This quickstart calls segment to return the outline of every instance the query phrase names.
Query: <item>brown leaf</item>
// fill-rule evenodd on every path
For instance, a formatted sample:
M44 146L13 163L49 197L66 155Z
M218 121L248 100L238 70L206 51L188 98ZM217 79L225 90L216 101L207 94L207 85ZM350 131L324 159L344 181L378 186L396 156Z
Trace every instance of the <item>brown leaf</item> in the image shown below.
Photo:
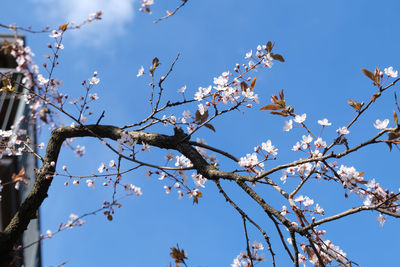
M66 31L69 24L70 23L66 23L64 24L59 26L59 30L62 30L60 31L65 32Z
M266 46L266 50L270 53L272 50L274 46L274 43L273 45L271 41L268 41Z
M285 101L284 92L283 88L279 93L279 96L282 101Z
M216 132L216 131L213 125L207 123L203 125L208 128L214 132Z
M276 95L272 95L271 97L271 101L274 105L275 104L279 105L280 103L280 102L277 96Z
M112 214L111 216L110 213L107 217L108 220L111 221L113 220Z
M253 90L254 90L256 84L257 78L258 77L254 77L251 82L250 89Z
M12 180L14 183L19 182L24 182L22 183L27 184L27 180L25 176L25 172L24 165L19 172L18 174L13 173L12 176Z
M394 120L394 121L397 125L398 123L398 118L397 114L395 110L393 110L394 116L393 114Z
M379 69L376 67L374 73L374 82L375 80L376 84L379 84L380 82L380 73L381 73Z
M179 248L178 244L176 249L175 247L170 248L171 250L170 256L175 260L175 263L184 263L184 260L187 259L185 251L183 249L179 249Z
M352 107L353 107L354 110L359 111L360 111L364 104L364 102L359 103L359 102L349 99L348 100L348 104Z
M159 66L159 60L156 56L152 61L153 68L154 66L155 68Z
M285 61L282 55L278 54L275 54L271 53L271 57L276 60L281 62L285 62Z
M152 61L152 66L149 71L152 75L154 71L159 65L159 60L156 56Z
M249 87L247 83L243 81L240 83L241 89L242 91L246 91Z
M207 109L202 116L199 111L198 109L195 114L195 120L197 124L201 124L205 122L207 119L209 115Z
M374 81L375 81L374 74L368 70L363 68L360 70L369 78Z
M260 110L278 110L282 109L280 106L271 104L267 104L269 105L266 105L260 108Z

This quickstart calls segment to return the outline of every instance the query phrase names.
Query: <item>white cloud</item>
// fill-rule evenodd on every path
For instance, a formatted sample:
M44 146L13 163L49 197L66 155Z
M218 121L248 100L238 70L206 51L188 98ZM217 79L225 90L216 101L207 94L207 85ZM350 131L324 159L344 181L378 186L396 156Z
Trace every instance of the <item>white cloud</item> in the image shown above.
M79 30L70 31L70 36L73 37L74 41L85 42L89 42L92 44L100 44L106 40L110 40L113 36L122 34L124 31L125 25L132 21L135 13L134 4L135 0L31 0L37 4L39 16L43 21L43 23L53 25L55 23L62 24L66 22L75 22L77 25L87 19L91 13L95 13L99 11L103 11L102 20L93 22L84 26Z

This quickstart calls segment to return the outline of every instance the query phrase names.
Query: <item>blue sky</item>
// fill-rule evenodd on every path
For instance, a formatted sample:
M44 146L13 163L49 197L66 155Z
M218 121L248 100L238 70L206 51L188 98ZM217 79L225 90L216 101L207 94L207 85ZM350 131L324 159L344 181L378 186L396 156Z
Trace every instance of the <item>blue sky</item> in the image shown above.
M104 124L124 125L144 118L149 112L148 98L150 93L146 78L137 78L136 74L141 65L148 66L156 55L161 61L161 71L165 71L179 52L181 56L167 84L168 97L177 99L176 90L186 84L188 95L193 94L199 86L207 86L224 71L232 71L236 63L245 63L245 53L270 40L276 43L274 50L285 57L286 63L276 63L272 69L258 71L256 90L260 97L260 105L269 103L270 95L284 88L287 101L300 113L307 113L307 124L314 130L320 129L317 120L327 117L334 125L326 130L325 140L332 140L336 129L348 123L355 114L346 102L348 98L367 102L375 89L360 70L389 67L400 68L399 39L397 35L399 2L395 1L314 1L241 1L237 0L201 1L192 0L172 18L157 24L151 22L175 7L180 1L157 1L150 16L139 12L139 4L134 0L94 1L19 1L2 2L3 10L14 11L2 13L1 23L41 28L46 25L57 26L71 20L84 19L90 13L102 10L104 19L90 24L76 32L67 32L56 76L64 81L62 90L75 97L82 94L81 82L92 76L93 71L98 71L101 82L95 89L101 99L93 106L97 115L88 122L95 123L102 110L106 110ZM125 199L111 223L101 214L87 218L85 226L65 231L43 243L43 266L55 266L68 259L68 266L166 266L170 263L169 248L177 243L188 252L190 266L229 266L240 251L245 249L241 218L209 182L199 205L193 206L189 199L178 200L176 194L165 195L163 187L165 183L144 176L146 169L124 177L142 188L143 196ZM277 164L297 160L301 155L289 150L305 133L299 128L288 133L281 131L285 120L260 111L257 107L244 113L234 112L214 122L216 134L204 128L195 135L206 139L209 144L239 157L251 152L253 147L269 139L279 148ZM396 260L395 256L399 249L398 221L389 218L382 229L376 219L377 213L365 212L322 227L328 231L326 238L342 248L352 260L364 266L390 266ZM67 220L70 213L83 214L99 208L103 200L109 200L112 192L98 187L94 190L83 184L77 187L63 185L65 178L57 177L40 212L42 231L57 228L60 222ZM339 162L365 172L367 179L375 178L383 187L396 191L400 186L397 167L399 151L395 149L390 153L386 145L375 145ZM66 165L72 174L88 174L95 172L101 162L116 158L95 140L85 139L77 141L86 147L87 153L84 158L78 160L70 150L63 149L58 162L59 166ZM355 196L345 199L343 190L339 185L311 183L303 192L321 205L328 215L362 204L362 200ZM392 111L394 107L393 88L374 105L351 132L349 139L350 146L368 138L378 131L372 126L376 119L389 118L393 127ZM271 237L279 266L291 266L270 223L263 212L231 183L223 183L224 188L231 193L235 201L263 226ZM35 61L40 65L47 51L46 44L53 41L46 34L27 34L27 42L36 54ZM274 192L265 189L260 194L277 208L284 202ZM249 239L263 241L262 236L251 228ZM221 168L227 170L236 166L221 160ZM159 128L163 133L172 134L172 128ZM270 255L266 252L268 261L259 266L270 266ZM44 142L49 134L44 131L41 137Z

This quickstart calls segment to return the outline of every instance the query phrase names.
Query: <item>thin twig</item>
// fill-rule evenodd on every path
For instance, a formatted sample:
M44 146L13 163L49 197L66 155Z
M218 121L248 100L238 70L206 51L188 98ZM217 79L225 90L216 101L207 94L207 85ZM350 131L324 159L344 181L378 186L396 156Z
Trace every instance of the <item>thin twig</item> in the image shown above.
M158 22L168 18L172 16L181 8L189 1L187 0L182 0L183 2L182 4L176 7L174 11L171 12L167 11L167 15L158 19L154 21L154 23L158 23Z

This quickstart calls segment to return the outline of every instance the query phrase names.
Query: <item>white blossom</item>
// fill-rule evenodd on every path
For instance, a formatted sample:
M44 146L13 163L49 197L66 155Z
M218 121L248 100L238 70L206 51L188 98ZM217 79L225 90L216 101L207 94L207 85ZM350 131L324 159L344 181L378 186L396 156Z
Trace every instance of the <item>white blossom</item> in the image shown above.
M378 129L384 129L388 126L389 122L389 121L390 120L386 119L382 121L378 119L377 119L374 125L375 128Z
M395 78L398 76L398 72L396 69L396 71L392 68L394 67L387 67L389 68L385 68L384 71L387 76Z

